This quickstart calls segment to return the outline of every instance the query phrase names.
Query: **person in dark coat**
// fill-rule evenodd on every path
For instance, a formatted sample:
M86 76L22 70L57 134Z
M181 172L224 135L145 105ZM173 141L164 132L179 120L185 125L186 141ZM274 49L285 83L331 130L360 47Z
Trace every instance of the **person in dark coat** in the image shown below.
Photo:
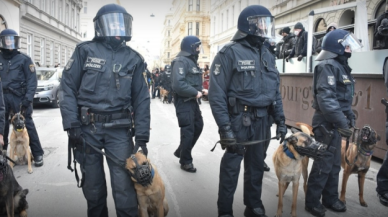
M123 166L109 158L104 159L102 154L96 151L104 149L105 153L120 162L124 162L141 147L144 154L148 155L147 144L149 140L150 128L150 97L144 75L145 66L143 57L125 43L132 38L132 16L122 7L116 4L109 4L100 8L93 20L95 28L95 36L93 40L80 43L76 47L63 72L61 83L60 108L63 121L63 129L68 132L69 144L74 147L75 159L80 164L84 179L82 190L87 202L87 217L108 217L107 190L104 163L106 159L110 174L112 193L117 217L127 217L138 216L138 204L136 192L129 172Z
M279 54L278 58L281 59L283 59L290 55L291 52L294 47L296 42L295 35L292 33L290 33L290 29L289 27L285 27L282 29L282 33L283 39L282 38L283 44L279 50Z
M262 190L262 183L264 172L264 142L244 146L244 143L269 139L268 134L271 124L268 116L272 116L274 121L277 125L276 134L282 143L287 132L280 91L280 77L275 65L275 58L264 43L266 39L274 38L274 19L269 10L261 5L251 5L242 10L238 19L238 29L231 42L224 46L216 55L210 69L211 76L209 88L209 100L213 116L219 128L221 146L225 151L220 164L219 187L217 204L219 217L233 217L233 203L242 161L244 159L244 203L245 207L244 217L265 217L265 209L261 198ZM241 213L235 216L242 216Z
M355 116L351 108L354 90L354 80L351 74L352 69L349 67L348 60L351 56L352 52L362 47L357 38L345 30L338 29L330 32L326 35L322 45L322 50L315 60L321 62L314 68L313 83L313 107L315 111L312 122L313 130L316 141L321 142L328 145L327 150L321 159L315 159L308 179L305 203L305 209L313 215L321 217L325 215L326 208L330 209L336 212L346 212L346 206L338 197L338 191L339 173L341 169L341 137L349 137L352 131L348 129L355 127Z
M376 19L374 35L376 42L376 49L388 49L388 3L386 3L385 12Z

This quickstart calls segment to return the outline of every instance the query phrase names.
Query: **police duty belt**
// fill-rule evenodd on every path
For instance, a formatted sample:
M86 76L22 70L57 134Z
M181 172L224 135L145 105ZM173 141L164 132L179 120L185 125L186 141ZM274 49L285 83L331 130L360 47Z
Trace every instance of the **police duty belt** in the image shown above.
M267 141L279 138L276 136L274 137L272 137L268 139L258 140L249 141L245 142L238 142L234 144L230 145L225 145L231 147L232 146L243 145L241 146L253 145L261 143ZM221 140L220 140L216 142L214 146L211 150L213 152L215 148L218 145L216 144L221 144Z

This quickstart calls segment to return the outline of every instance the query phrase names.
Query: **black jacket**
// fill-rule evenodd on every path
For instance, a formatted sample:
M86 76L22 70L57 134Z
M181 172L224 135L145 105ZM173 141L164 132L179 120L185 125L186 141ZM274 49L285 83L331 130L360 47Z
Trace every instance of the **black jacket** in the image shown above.
M314 69L313 84L313 91L314 89L313 98L314 98L313 107L318 112L323 114L326 121L337 126L337 127L347 129L347 119L353 119L354 115L351 108L354 90L354 80L350 73L346 71L344 66L340 62L335 59L322 60Z
M143 74L144 70L144 61L141 55L129 47L123 44L117 50L113 50L106 42L90 41L78 44L71 58L68 62L64 70L61 82L61 89L63 93L60 104L61 112L63 119L63 128L66 130L80 125L80 119L78 111L79 107L86 106L96 111L109 112L121 111L128 106L132 106L135 126L135 141L139 140L148 142L149 138L150 120L150 98L146 81Z
M192 59L188 57L188 55L184 52L180 52L177 56L172 62L172 88L175 93L182 97L188 97L188 98L197 96L199 90L201 92L203 88L202 85L202 71Z
M378 32L378 28L381 24L381 23L384 18L388 18L388 13L385 13L381 15L376 19L375 29L374 34L376 42L376 49L388 49L388 36L384 36L379 34Z
M294 47L296 42L295 35L291 33L290 34L284 37L283 39L283 43L281 47L280 48L278 59L283 59L287 57L292 51L293 47ZM307 54L307 51L306 52Z
M224 46L217 54L212 64L210 71L212 73L209 86L209 101L213 114L218 126L222 126L230 122L228 108L229 98L236 98L239 104L255 107L268 107L275 104L272 115L276 123L284 119L283 107L279 88L280 82L279 73L275 66L275 58L265 46L261 46L261 49L253 47L244 39L232 42Z

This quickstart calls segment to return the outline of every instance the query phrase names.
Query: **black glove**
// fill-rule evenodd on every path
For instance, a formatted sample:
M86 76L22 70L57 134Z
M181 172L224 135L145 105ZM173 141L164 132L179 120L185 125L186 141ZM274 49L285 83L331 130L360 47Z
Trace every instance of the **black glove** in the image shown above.
M302 54L301 56L300 54L297 58L298 61L301 61L303 58Z
M27 99L26 98L22 100L21 103L21 113L24 114L27 109L31 104L31 102Z
M67 131L68 135L68 136L73 144L81 144L82 142L82 138L83 132L81 128L82 127L74 127L76 128L71 128Z
M286 62L289 62L289 59L292 57L288 56L285 58Z
M277 123L276 136L277 140L281 139L280 140L280 144L283 143L284 140L287 133L287 128L284 121L279 121L281 122Z
M354 128L355 126L355 119L353 118L349 119L348 118L348 122L349 128Z
M235 135L231 128L230 124L228 124L221 126L219 129L220 138L220 142L223 150L224 149L228 146L237 144L236 143L236 140Z
M138 151L139 147L141 147L143 153L146 157L148 154L148 150L146 144L146 142L142 141L136 141L135 144L133 151L133 155L134 154Z

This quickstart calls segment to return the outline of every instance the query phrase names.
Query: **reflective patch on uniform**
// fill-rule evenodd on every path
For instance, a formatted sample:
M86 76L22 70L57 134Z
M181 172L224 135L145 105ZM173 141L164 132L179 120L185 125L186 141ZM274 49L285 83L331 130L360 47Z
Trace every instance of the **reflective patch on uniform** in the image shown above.
M197 73L195 74L199 73L199 71L197 67L193 67L192 69L193 73Z
M183 74L184 73L183 68L179 68L179 74Z
M87 57L87 61L86 62L98 64L103 65L105 65L106 61L107 60L93 57Z
M351 82L348 77L347 75L342 75L343 79L343 81L345 84L350 83L351 83Z
M253 60L238 60L238 64L242 70L254 70L256 69L255 65L255 61Z
M335 80L334 76L328 76L328 84L330 85L334 85L335 84Z
M215 76L216 75L220 74L220 69L221 65L219 64L215 64L215 68L216 67L214 71Z
M29 67L30 70L33 74L35 71L35 65L34 64L30 64Z
M143 72L143 76L146 84L147 84L147 77L146 72Z
M66 65L65 68L67 70L69 70L72 66L74 62L74 59L69 59L69 60Z

